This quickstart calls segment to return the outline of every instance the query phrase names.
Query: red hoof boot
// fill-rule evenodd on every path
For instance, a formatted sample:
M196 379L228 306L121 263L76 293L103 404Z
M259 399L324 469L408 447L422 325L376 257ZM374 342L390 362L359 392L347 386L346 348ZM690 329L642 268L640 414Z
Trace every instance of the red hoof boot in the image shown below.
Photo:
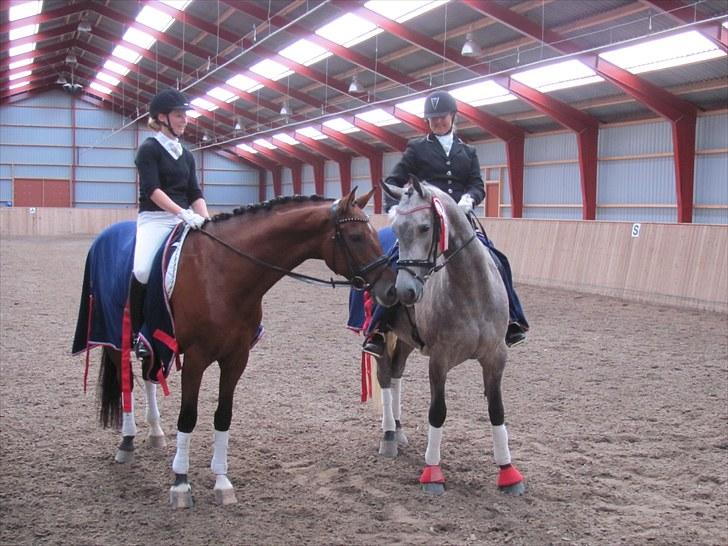
M497 485L500 490L511 495L522 495L525 491L525 483L522 475L515 466L509 464L500 468L500 469L497 481Z
M442 495L445 490L445 478L439 465L427 465L423 470L419 480L423 490L428 493L435 495Z

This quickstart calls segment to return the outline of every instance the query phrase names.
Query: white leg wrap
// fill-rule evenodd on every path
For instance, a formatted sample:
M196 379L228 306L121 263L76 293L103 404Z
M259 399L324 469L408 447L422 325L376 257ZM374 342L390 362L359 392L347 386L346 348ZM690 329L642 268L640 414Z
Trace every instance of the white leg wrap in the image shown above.
M382 431L395 431L395 421L393 416L392 397L392 388L381 388L382 412Z
M160 422L160 415L157 403L157 385L149 381L144 381L146 400L146 419L147 423Z
M136 436L137 432L134 416L134 401L132 395L131 404L131 412L124 412L122 416L122 425L121 432L122 436Z
M437 428L430 425L428 433L428 443L425 455L425 461L427 465L439 465L440 461L440 449L443 432L443 427Z
M214 446L213 455L211 463L211 469L216 476L225 475L227 474L227 456L229 435L229 431L223 431L225 432L214 430Z
M391 379L392 391L392 408L393 418L396 420L400 420L401 416L401 403L402 383L402 379L400 378L398 379Z
M189 452L191 436L191 433L185 433L177 431L177 449L172 466L173 471L177 474L187 474L189 466Z
M492 427L493 441L494 458L497 465L506 465L511 463L511 457L508 445L508 435L507 430L504 424Z

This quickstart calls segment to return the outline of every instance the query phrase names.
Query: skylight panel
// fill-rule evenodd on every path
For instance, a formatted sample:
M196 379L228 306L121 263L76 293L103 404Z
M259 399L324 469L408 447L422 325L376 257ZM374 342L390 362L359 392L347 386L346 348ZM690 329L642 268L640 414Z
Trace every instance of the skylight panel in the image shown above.
M42 9L42 0L36 0L14 5L9 8L9 12L8 19L10 22L32 16L41 13Z
M189 4L190 4L192 0L162 0L162 4L163 3L180 11L184 11Z
M146 26L161 32L165 32L174 21L174 18L148 5L145 5L136 17L136 21Z
M678 66L727 55L708 39L696 30L686 32L602 53L600 57L634 74Z
M12 47L10 48L8 52L9 57L11 57L22 54L27 53L34 50L36 46L35 42L30 43Z
M97 79L102 81L112 86L117 86L121 81L115 77L104 72L99 72L96 76Z
M209 111L213 111L219 107L201 97L198 97L189 102L190 104Z
M262 76L271 80L276 81L293 73L293 71L281 64L271 59L265 59L250 67L250 70Z
M130 70L124 66L114 61L109 59L104 63L103 68L116 73L122 76L126 76Z
M322 140L328 137L313 127L309 126L310 127L305 127L301 129L296 130L296 133L299 133L304 136L317 140Z
M589 84L604 80L593 71L593 70L577 60L570 60L552 64L514 74L510 77L528 86L536 89L542 92L546 92Z
M186 112L186 116L190 118L194 118L195 119L201 116L201 113L200 113L195 110L187 110Z
M102 85L96 81L94 81L89 84L89 88L90 87L95 90L107 95L111 94L112 90L106 86Z
M424 114L424 109L425 97L421 97L400 103L398 103L394 106L406 112L422 117Z
M365 3L363 6L385 17L397 22L402 23L448 2L450 0L372 0Z
M252 92L263 87L263 86L256 81L242 74L237 74L231 78L226 81L227 84L237 88L243 91Z
M29 84L30 82L29 80L26 80L12 84L9 85L8 88L10 90L16 89L25 86Z
M258 153L258 151L250 146L244 143L242 143L237 145L237 147L247 152L252 153Z
M38 32L39 24L30 24L22 27L11 29L8 36L9 40L14 40L23 38L34 35Z
M355 126L342 118L334 118L323 123L323 125L330 128L343 133L350 133L360 131L360 129Z
M132 44L145 49L149 49L156 41L154 37L134 27L130 27L123 36L123 40L124 40Z
M281 141L290 145L296 145L300 142L296 140L285 133L279 133L273 136L275 138Z
M280 51L279 54L296 62L305 66L309 66L332 55L328 50L306 39L301 39Z
M237 98L235 94L224 89L219 87L217 87L208 91L206 94L216 99L221 101L228 102L232 99Z
M32 70L26 70L21 72L11 73L9 76L9 80L12 81L30 76L32 74Z
M377 126L383 126L401 123L401 121L382 109L379 108L357 114L355 116L365 121L371 123Z
M18 68L32 64L34 60L34 58L28 58L30 59L26 59L10 63L8 69L10 70L14 70Z
M453 97L472 106L478 106L503 102L517 99L508 90L492 81L488 81L480 82L451 90L450 92Z
M345 47L351 47L373 36L382 32L382 29L370 22L352 13L347 13L316 30L316 34Z
M260 138L253 141L255 143L268 149L273 150L279 148L267 140L262 138Z
M120 58L130 63L135 64L141 59L141 55L130 49L126 47L121 45L117 45L112 52L112 55Z

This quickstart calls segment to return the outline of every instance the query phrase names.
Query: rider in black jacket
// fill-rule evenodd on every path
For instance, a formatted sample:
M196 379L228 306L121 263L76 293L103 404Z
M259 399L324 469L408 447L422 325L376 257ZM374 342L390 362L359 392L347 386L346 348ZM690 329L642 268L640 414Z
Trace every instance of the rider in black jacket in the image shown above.
M412 174L448 193L467 214L484 200L485 191L476 150L461 141L454 133L457 102L447 91L438 91L429 95L425 101L424 117L428 120L430 131L427 135L410 141L400 161L386 180L388 184L403 187ZM504 282L509 298L510 320L506 336L506 342L510 347L524 342L529 326L512 282L511 270L507 258L485 237L485 243L493 255ZM363 350L375 356L383 355L384 339L380 332L374 332L365 342ZM385 208L393 205L385 193ZM386 331L386 324L380 324L379 331Z

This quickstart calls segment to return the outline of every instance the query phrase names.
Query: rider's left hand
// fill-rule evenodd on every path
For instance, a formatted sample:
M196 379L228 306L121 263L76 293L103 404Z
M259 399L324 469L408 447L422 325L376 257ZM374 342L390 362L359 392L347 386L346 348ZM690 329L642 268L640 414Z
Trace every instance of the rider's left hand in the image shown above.
M473 209L474 200L470 194L466 193L459 199L458 206L464 211L466 215Z

